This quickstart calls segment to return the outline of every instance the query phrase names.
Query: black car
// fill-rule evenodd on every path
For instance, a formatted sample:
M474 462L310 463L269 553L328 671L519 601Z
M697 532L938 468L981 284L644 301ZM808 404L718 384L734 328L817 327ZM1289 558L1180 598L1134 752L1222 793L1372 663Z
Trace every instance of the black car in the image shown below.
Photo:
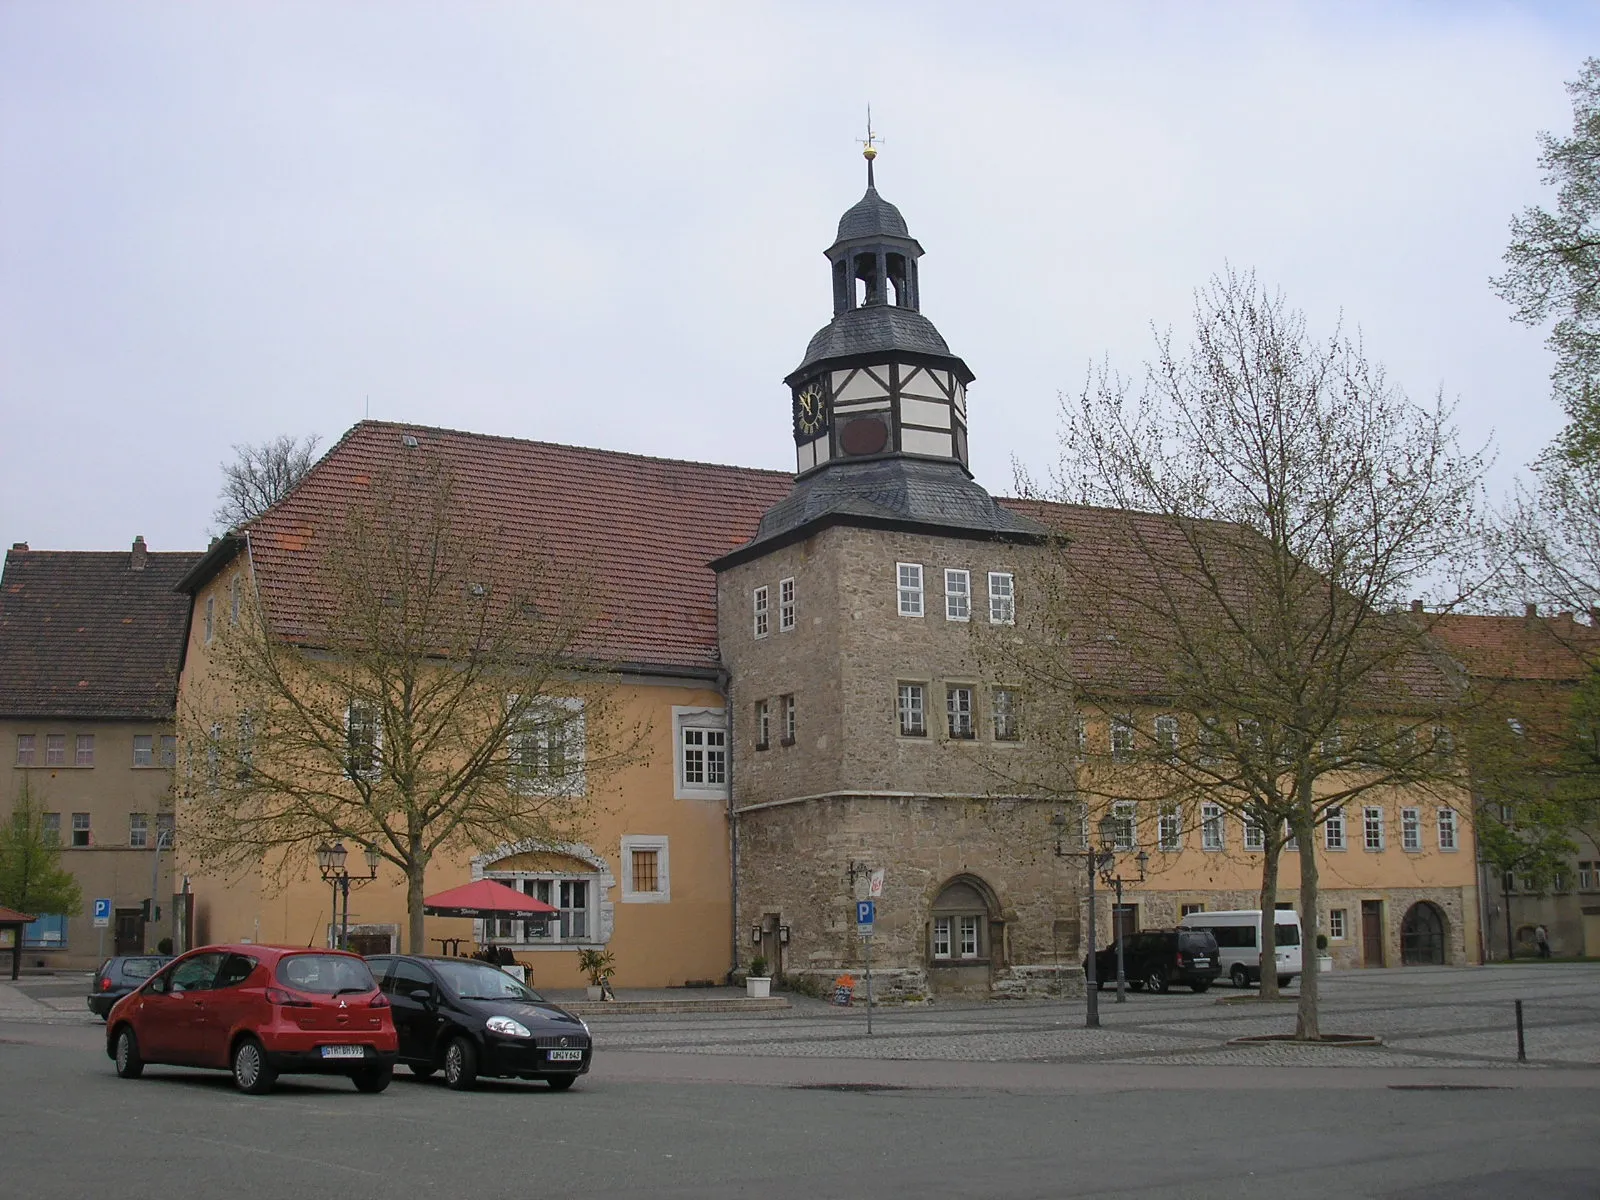
M592 1042L588 1026L579 1018L554 1005L500 969L476 959L426 956L376 955L367 959L381 989L390 999L399 1045L399 1060L422 1079L442 1070L447 1085L458 1090L471 1088L479 1076L546 1080L554 1090L565 1090L591 1067Z
M1146 988L1153 993L1164 993L1174 983L1186 984L1196 993L1204 992L1221 974L1218 944L1210 930L1153 929L1127 935L1123 953L1125 977L1132 989ZM1117 976L1117 949L1114 943L1097 952L1095 962L1096 981L1099 987L1114 984Z
M137 955L113 957L105 961L95 973L91 991L87 997L88 1008L104 1021L116 1002L141 985L172 959L172 955Z

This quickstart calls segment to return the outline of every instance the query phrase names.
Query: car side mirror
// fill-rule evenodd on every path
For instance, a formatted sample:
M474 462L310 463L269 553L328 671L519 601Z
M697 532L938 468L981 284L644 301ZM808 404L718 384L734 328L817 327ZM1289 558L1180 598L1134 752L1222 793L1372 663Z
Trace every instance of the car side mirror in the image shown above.
M416 988L407 993L410 999L420 1004L429 1005L433 1002L433 994L431 990L427 988Z

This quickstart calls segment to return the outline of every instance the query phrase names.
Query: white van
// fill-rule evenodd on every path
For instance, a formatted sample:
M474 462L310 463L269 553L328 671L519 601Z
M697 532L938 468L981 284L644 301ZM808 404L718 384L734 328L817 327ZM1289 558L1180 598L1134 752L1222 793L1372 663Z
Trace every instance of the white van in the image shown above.
M1182 918L1180 928L1203 929L1211 931L1218 944L1222 972L1236 987L1243 988L1260 981L1261 910L1228 910L1211 912L1194 912ZM1280 987L1286 986L1303 971L1301 925L1298 913L1290 909L1280 909L1275 914L1277 978Z

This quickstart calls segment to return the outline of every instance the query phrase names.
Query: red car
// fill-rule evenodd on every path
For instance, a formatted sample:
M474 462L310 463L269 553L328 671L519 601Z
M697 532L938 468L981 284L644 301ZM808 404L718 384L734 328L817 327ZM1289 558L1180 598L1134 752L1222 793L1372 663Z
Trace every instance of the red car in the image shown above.
M112 1007L107 1026L107 1051L122 1078L139 1078L146 1063L229 1069L239 1089L253 1095L269 1091L280 1073L347 1074L361 1092L382 1092L390 1083L397 1052L397 1039L389 1005L362 957L342 951L250 945L222 945L199 948L173 961Z

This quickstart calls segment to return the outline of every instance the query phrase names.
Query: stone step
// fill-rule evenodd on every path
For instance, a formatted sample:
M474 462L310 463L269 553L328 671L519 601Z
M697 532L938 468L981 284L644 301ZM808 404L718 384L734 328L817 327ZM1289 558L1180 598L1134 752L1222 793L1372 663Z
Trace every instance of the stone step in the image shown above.
M668 1000L560 1001L560 1007L574 1014L584 1017L659 1014L765 1012L790 1009L790 1002L784 997L772 997L765 999L740 998L697 1000Z

